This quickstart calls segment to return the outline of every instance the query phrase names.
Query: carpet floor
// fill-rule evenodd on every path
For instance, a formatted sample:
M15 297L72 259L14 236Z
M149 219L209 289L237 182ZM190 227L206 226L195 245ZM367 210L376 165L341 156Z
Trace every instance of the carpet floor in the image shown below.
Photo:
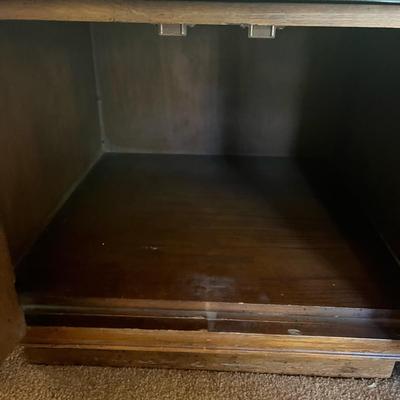
M279 400L289 399L348 400L381 400L400 399L400 368L396 369L392 379L340 379L315 377L283 376L267 374L191 371L151 369L66 366L52 366L30 365L24 360L22 349L18 348L0 367L0 399L37 400L71 400L78 399L93 400L97 399L118 400L138 399L142 400L155 399L226 400L268 399Z

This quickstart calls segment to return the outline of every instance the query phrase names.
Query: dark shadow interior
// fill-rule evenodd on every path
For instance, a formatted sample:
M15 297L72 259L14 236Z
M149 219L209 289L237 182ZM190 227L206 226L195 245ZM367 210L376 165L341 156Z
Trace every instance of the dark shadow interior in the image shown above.
M17 286L25 306L69 299L102 298L296 305L398 310L397 288L400 270L396 261L400 250L400 185L398 171L400 79L399 31L378 29L290 28L278 31L276 40L251 40L241 27L195 26L184 39L157 37L155 26L127 24L4 23L0 23L0 48L7 57L0 59L1 143L6 155L0 163L4 191L0 196L0 207L17 271Z

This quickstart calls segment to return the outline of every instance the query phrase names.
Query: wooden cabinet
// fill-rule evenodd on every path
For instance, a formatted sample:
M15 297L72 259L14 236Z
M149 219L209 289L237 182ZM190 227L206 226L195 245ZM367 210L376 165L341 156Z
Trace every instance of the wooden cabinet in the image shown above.
M133 1L85 1L0 2L0 27L0 214L3 227L0 236L0 313L0 354L2 358L22 336L26 354L32 362L232 370L332 376L387 377L400 357L400 274L399 149L400 55L395 50L400 38L400 25L400 6L384 5L233 3ZM287 27L276 31L276 39L250 39L246 31L249 25ZM196 25L162 32L188 33L185 37L159 37L155 23ZM26 323L26 334L16 299L18 295ZM16 292L12 276L10 259L15 269Z

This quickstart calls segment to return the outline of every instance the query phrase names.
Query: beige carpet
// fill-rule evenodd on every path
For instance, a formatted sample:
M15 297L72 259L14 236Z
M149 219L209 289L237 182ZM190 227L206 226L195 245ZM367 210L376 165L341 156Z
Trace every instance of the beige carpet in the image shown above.
M59 367L30 365L25 362L20 348L0 367L0 399L12 400L67 399L93 400L98 399L117 400L138 399L142 400L153 399L194 399L225 399L229 400L266 399L281 400L285 399L352 400L378 400L400 399L400 368L396 370L393 377L385 380L373 379L339 379L272 375L262 374L166 370L122 368L82 367Z

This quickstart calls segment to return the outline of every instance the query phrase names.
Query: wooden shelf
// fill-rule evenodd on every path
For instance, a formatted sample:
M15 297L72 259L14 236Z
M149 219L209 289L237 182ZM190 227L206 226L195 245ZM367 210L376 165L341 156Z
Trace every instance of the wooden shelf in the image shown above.
M316 26L339 27L367 27L400 28L400 6L387 4L378 5L358 4L311 4L216 2L189 1L125 0L121 1L109 0L46 0L34 1L12 0L2 0L0 4L0 20L42 20L65 21L116 22L149 23L155 24L164 23L209 24L217 25L230 24L256 24L263 25L270 24L280 26Z
M280 333L296 320L307 333L346 335L377 337L394 337L398 331L398 316L393 310L400 308L397 287L400 271L377 236L359 213L358 209L329 172L320 165L299 166L294 160L274 158L109 154L103 157L61 210L17 270L18 289L30 324L63 324L68 314L71 325L164 327L202 330L209 314L218 314L220 319L214 329ZM332 320L341 316L341 326L332 326ZM243 303L248 304L247 317L243 319ZM273 306L288 307L285 312ZM355 308L365 309L361 314Z

